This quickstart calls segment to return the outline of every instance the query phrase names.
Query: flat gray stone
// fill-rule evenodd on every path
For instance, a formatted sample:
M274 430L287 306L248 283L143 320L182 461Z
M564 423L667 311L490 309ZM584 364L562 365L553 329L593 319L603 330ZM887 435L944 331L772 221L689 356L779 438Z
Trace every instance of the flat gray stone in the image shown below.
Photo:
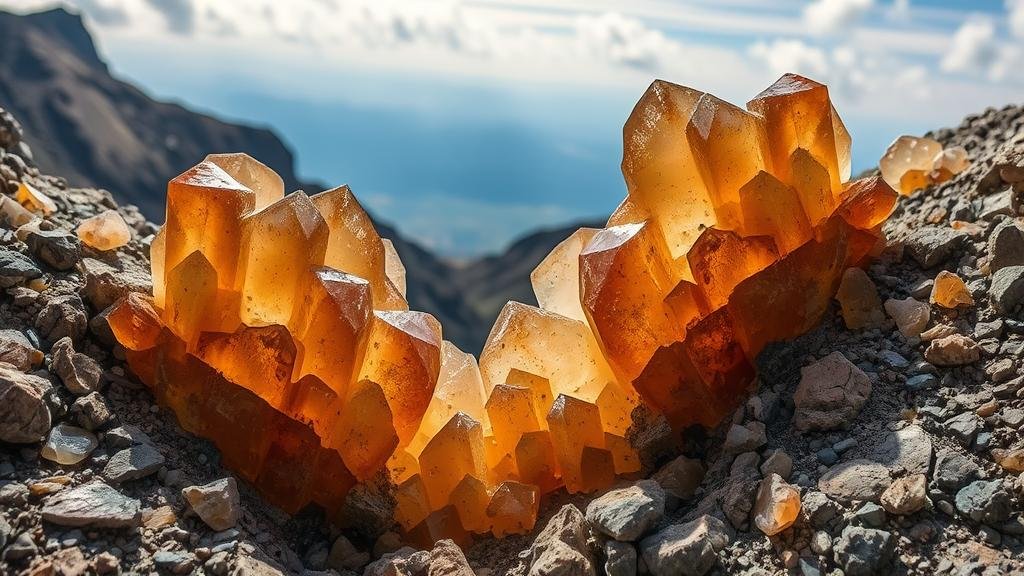
M716 553L708 523L703 517L687 523L672 525L642 540L639 545L642 556L650 572L655 576L702 576L710 571L717 561Z
M113 455L104 468L102 476L114 483L120 483L145 477L154 473L165 463L164 457L152 446L148 444L140 444L121 450Z
M44 520L58 525L75 527L88 526L103 528L132 527L140 524L141 516L139 500L127 497L98 479L72 489L59 492L49 498L42 507L42 516Z
M862 501L876 501L892 482L889 470L884 464L864 459L857 459L835 465L819 479L818 488L830 497L843 502Z
M665 509L665 492L655 480L646 479L640 481L629 487L610 491L590 502L586 510L586 519L599 531L619 541L636 541L663 518Z
M912 474L927 474L930 470L933 451L932 443L926 432L920 427L916 425L909 425L903 429L890 433L885 440L875 451L871 459L887 466L892 472L905 471Z
M845 576L870 576L883 573L885 568L891 560L896 548L896 539L888 532L881 530L851 526L843 530L842 535L834 545L834 559L842 568Z

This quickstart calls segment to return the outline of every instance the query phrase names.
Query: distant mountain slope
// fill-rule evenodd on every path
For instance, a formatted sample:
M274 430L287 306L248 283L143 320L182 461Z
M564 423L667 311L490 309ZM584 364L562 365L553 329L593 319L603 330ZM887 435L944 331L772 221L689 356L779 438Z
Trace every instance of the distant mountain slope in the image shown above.
M288 190L319 191L323 186L300 181L295 173L293 154L272 130L225 122L175 104L156 101L132 85L112 77L79 16L58 8L33 14L17 15L0 11L0 104L21 121L38 165L44 172L64 176L71 185L107 188L123 203L134 203L152 220L162 222L167 181L203 158L209 152L246 152L270 166L282 176ZM506 252L456 267L401 236L394 228L378 222L379 234L392 239L407 268L410 307L432 313L442 322L445 337L469 352L478 353L502 304L509 298L534 303L528 274L553 247L577 227L531 233L513 244Z

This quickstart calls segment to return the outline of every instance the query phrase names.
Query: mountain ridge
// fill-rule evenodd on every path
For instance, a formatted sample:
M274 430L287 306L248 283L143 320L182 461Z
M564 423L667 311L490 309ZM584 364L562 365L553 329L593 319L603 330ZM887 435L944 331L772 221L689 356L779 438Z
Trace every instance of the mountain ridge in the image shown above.
M162 221L167 181L213 152L245 152L274 169L283 178L287 190L321 191L325 185L301 179L296 172L293 152L272 129L219 119L208 113L195 111L181 103L158 101L129 82L114 77L99 52L82 17L59 7L23 15L0 11L0 106L10 110L22 123L36 163L45 172L63 175L73 186L107 188L120 203L134 204L151 220ZM528 274L556 244L573 232L579 225L545 229L519 237L502 252L455 265L405 237L391 225L373 219L380 235L392 240L407 269L409 303L412 308L433 313L443 324L445 337L467 351L478 354L501 307L509 298L535 305Z

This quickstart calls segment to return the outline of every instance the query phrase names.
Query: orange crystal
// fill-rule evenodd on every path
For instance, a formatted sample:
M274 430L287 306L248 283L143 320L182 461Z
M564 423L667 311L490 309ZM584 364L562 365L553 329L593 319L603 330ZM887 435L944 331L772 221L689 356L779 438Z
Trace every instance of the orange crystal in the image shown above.
M916 137L903 135L897 138L887 149L879 163L879 167L883 178L895 189L904 195L908 195L919 189L946 181L966 169L969 165L968 155L964 147L956 146L946 149L936 140L926 137Z
M283 197L279 177L245 155L213 155L169 184L167 224L151 242L154 298L130 294L110 313L110 323L135 373L175 412L185 428L215 440L229 465L287 511L315 502L337 520L348 488L385 468L394 485L395 518L413 540L468 539L472 533L523 534L533 527L541 497L564 486L569 492L595 492L642 468L629 436L633 410L641 403L665 416L678 431L694 423L712 427L733 411L755 379L755 357L767 343L794 338L820 322L847 268L865 263L882 241L880 230L897 197L881 177L850 182L850 139L822 84L787 74L742 109L702 92L661 81L652 84L625 124L622 170L630 193L601 230L582 228L556 247L530 275L539 307L509 301L502 310L478 359L442 339L441 327L429 314L407 310L404 269L391 243L381 239L347 186L307 197L300 192Z

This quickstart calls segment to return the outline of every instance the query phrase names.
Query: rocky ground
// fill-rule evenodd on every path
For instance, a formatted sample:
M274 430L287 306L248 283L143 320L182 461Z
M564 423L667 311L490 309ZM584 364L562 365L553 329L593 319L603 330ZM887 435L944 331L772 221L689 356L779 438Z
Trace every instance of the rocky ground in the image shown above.
M0 570L5 574L161 573L186 574L364 573L369 575L634 574L782 573L817 574L996 574L1024 572L1024 234L1020 191L1024 186L1024 109L1011 107L968 117L959 128L935 133L939 141L966 146L974 165L952 181L903 199L886 228L891 244L866 273L847 273L841 300L819 328L795 341L774 346L761 355L759 391L717 431L690 434L681 448L652 419L635 438L653 465L649 479L626 481L604 495L555 495L543 504L536 530L528 535L479 541L464 554L448 542L423 552L407 546L380 515L345 531L328 525L314 510L290 518L271 508L222 466L213 445L185 433L129 375L105 322L104 309L129 290L149 290L147 243L155 229L132 206L118 206L106 191L68 188L62 178L39 175L10 115L0 114L0 181L6 188L0 211L0 451ZM73 230L82 219L116 208L136 233L127 247L100 253L80 243ZM22 180L56 203L44 224L15 233L20 212L11 204ZM951 292L965 302L954 309L928 303L937 277L942 297ZM370 519L372 489L353 495L353 509Z

